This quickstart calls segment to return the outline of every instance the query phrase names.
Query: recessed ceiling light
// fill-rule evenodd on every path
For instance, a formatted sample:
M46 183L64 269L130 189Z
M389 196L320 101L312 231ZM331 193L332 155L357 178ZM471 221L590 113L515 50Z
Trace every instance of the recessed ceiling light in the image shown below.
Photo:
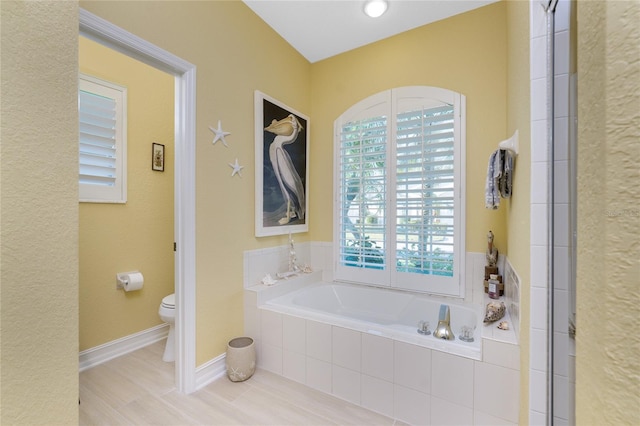
M369 17L376 18L384 14L387 10L388 4L386 0L369 0L365 2L364 11Z

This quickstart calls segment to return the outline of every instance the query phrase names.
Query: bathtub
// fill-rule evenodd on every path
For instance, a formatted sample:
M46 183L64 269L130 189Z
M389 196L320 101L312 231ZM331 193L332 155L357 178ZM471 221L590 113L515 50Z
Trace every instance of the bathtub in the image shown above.
M453 300L389 289L339 283L316 283L268 300L259 308L342 327L440 351L477 360L481 360L483 309L479 306L462 304ZM445 340L434 337L433 332L437 326L440 308L443 303L450 307L450 323L455 339ZM459 340L460 330L464 326L473 328L473 343ZM431 334L426 335L417 333L419 321L428 321Z

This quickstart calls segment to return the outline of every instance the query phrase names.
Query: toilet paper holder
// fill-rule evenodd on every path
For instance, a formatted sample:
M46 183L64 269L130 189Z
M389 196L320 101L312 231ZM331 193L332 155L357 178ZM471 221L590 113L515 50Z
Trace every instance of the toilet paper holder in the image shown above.
M128 272L117 273L116 276L116 289L125 289L125 288L128 283L128 279L129 275L133 274L137 274L140 272L138 271L130 271Z

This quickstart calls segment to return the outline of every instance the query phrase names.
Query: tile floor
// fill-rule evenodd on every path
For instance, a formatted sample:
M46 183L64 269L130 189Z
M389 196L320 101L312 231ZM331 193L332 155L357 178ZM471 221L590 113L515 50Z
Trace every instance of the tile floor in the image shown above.
M234 383L223 377L191 395L184 395L177 392L173 383L174 365L161 360L165 340L154 344L80 373L80 425L309 425L401 425L402 423L292 381L264 370L258 370L248 381Z

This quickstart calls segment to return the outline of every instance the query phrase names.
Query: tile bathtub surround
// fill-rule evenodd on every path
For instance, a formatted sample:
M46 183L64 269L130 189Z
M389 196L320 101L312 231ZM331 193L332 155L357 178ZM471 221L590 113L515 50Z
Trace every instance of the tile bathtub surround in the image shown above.
M502 424L516 424L518 419L519 393L519 349L516 345L484 339L485 351L482 362L374 335L258 308L261 335L258 339L258 366L308 386L385 415L410 424L445 424L462 420L466 424L473 424L475 418L480 425L487 419L495 419Z
M276 274L288 271L289 263L289 245L281 246L263 249L251 250L243 252L244 274L244 289L261 283L266 274L271 274L273 278L276 278ZM311 243L295 243L295 235L294 237L294 245L296 253L297 263L302 266L309 265L316 269L320 269L311 262Z
M260 284L262 279L268 273L275 277L275 273L287 271L288 267L288 245L270 248L244 251L244 289ZM308 242L295 245L298 263L302 265L307 264L311 266L314 271L321 271L322 281L329 282L333 281L333 244L328 242ZM467 270L464 277L465 287L464 302L482 304L484 296L483 277L486 263L485 254L476 252L467 252L465 261ZM509 278L506 272L511 266L504 255L500 253L497 266L505 281ZM517 278L515 271L511 269Z
M303 274L293 279L279 281L275 286L264 286L259 282L267 272L275 276L276 270L285 270L288 266L288 246L254 250L244 252L244 289L256 290L257 296L249 291L245 298L246 331L255 334L256 314L256 305L260 305L268 298L284 294L296 288L318 281L331 282L332 273L325 270L332 268L332 244L324 242L311 242L296 245L297 256L302 264L302 259L314 269L313 274ZM508 331L497 331L492 327L483 327L483 337L517 344L519 332L520 290L520 278L505 255L500 255L497 264L505 286L505 293L502 299L507 307L508 317L504 319L509 322L510 327ZM486 264L485 253L466 252L465 294L464 302L484 306L488 303L484 287L484 268Z
M505 304L509 313L512 328L515 333L517 339L519 339L520 321L520 279L517 273L508 260L507 258L505 261L504 273L505 289Z
M274 269L268 265L287 265L288 250L284 248L245 252L245 287L253 287L245 292L245 333L252 336L256 342L259 367L323 392L410 424L448 424L458 421L468 424L516 424L518 419L520 351L514 331L504 332L488 326L491 332L483 340L482 360L478 361L378 336L260 308L260 301L264 299L251 280L261 279L262 270ZM473 303L485 303L483 280L485 260L484 253L467 253L467 267L469 272L466 277L465 301ZM505 257L500 256L499 267L516 317L519 300L519 278ZM332 247L331 243L309 243L310 263L325 282L327 274L317 266L331 267ZM487 390L498 387L499 402L487 401ZM308 249L295 247L298 257ZM258 286L271 293L275 287ZM517 317L509 322L517 327ZM253 271L250 279L246 274Z

